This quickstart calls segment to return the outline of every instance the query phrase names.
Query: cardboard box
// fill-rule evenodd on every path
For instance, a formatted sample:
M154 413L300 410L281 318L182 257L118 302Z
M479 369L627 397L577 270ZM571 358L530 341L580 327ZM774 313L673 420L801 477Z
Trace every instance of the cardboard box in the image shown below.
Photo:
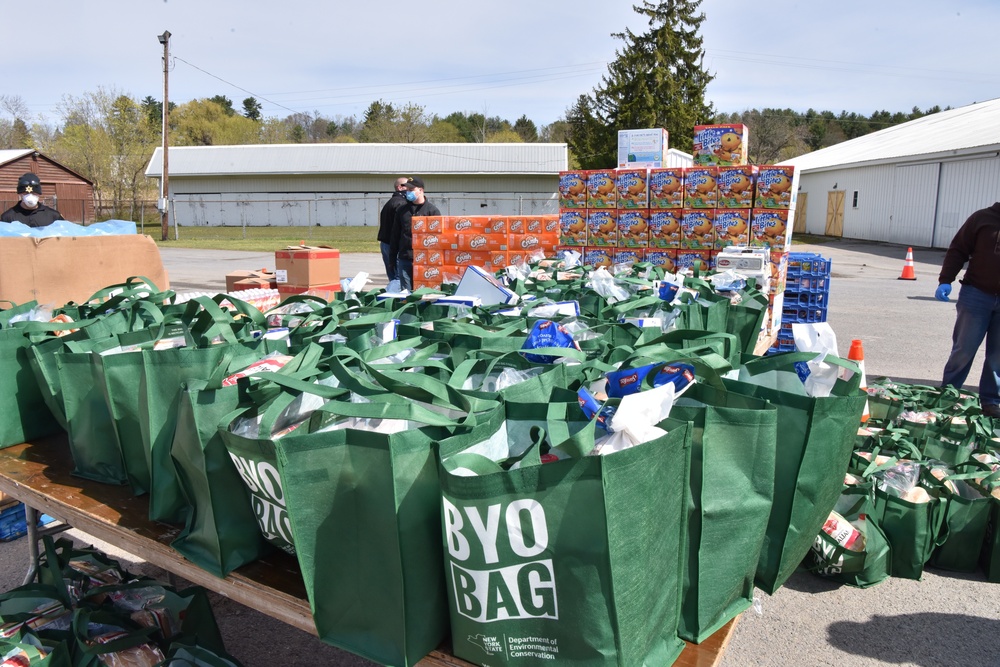
M36 300L40 305L61 306L70 301L85 302L98 292L109 286L126 283L129 278L141 276L149 280L160 291L170 289L169 281L157 247L151 237L144 235L114 235L108 236L54 237L41 238L19 237L0 237L0 299L20 303Z
M681 249L692 250L713 250L715 245L714 209L684 209L681 224Z
M587 206L587 175L585 171L561 171L559 174L559 208L566 208L585 209Z
M667 130L661 128L641 129L619 130L618 135L618 168L661 168L666 166L666 158L669 147L668 142L669 136Z
M274 272L263 269L255 271L235 271L226 275L226 293L242 290L258 288L275 289L277 285L276 278Z
M570 209L560 211L559 217L560 223L559 244L566 246L586 246L588 236L587 215L587 211L582 209Z
M444 216L442 228L436 233L493 233L502 234L506 232L506 216L487 216Z
M297 286L326 286L340 283L340 251L324 246L301 246L291 246L275 252L275 274L279 289L281 285Z
M442 216L417 216L411 218L411 234L426 233L440 233L444 231L443 220Z
M663 210L661 211L651 211L649 218L649 242L648 247L663 249L679 249L681 244L681 222L683 215L683 210Z
M751 165L741 166L723 166L717 168L717 179L718 209L750 209L753 205L755 184L758 167Z
M745 125L739 124L721 124L717 125L699 125L694 127L693 146L693 160L695 165L713 165L726 166L747 164L748 131Z
M517 294L503 286L491 273L478 266L471 265L466 268L453 296L461 297L462 296L477 297L481 299L483 306L516 303L519 299Z
M754 208L781 209L792 209L796 202L799 183L799 172L792 166L770 165L763 165L758 167L755 191Z
M777 209L753 209L751 218L750 235L750 247L767 247L774 251L786 251L790 248L792 229L794 222L794 211Z
M283 301L288 296L304 294L321 298L327 301L332 301L341 290L341 286L339 282L334 284L302 286L279 284L277 290Z
M684 208L716 208L718 199L717 186L717 167L690 167L685 170L683 187L685 192L684 203Z
M620 169L616 171L617 209L647 209L649 205L649 195L647 187L648 173L647 169Z
M587 188L588 192L587 209L617 209L617 190L615 170L591 170L587 172Z
M617 223L617 209L600 209L598 210L589 210L587 216L588 246L594 246L617 247L618 242Z
M684 198L683 182L684 168L663 168L650 170L648 179L649 201L650 209L658 210L683 208Z
M649 212L647 208L638 210L618 210L618 248L646 248L649 244Z
M714 246L717 251L730 246L748 246L750 235L750 209L716 209L714 223L715 231L715 240Z
M609 268L613 265L614 255L616 248L602 247L595 247L589 246L583 249L583 264L596 268L600 266Z
M644 252L644 261L661 268L666 272L673 273L676 271L676 263L677 251L664 249L648 248Z

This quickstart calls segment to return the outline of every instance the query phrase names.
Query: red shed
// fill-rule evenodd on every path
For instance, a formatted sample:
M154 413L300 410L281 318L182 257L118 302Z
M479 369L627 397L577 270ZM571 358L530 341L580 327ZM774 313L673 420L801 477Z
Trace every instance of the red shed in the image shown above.
M25 173L30 172L38 176L42 186L42 203L57 209L65 219L76 223L87 224L94 221L95 217L93 190L93 182L33 149L0 150L0 213L17 203L18 197L16 189L18 179Z

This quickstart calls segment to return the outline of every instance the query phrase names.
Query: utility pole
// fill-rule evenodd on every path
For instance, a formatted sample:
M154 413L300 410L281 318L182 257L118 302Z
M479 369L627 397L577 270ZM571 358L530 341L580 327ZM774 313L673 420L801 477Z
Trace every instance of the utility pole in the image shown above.
M169 209L168 198L169 194L168 181L168 116L169 112L168 91L169 47L169 39L172 34L168 31L164 31L164 33L158 36L158 40L163 46L163 84L162 115L162 165L160 201L158 207L161 214L161 241L166 241L168 237L169 217Z

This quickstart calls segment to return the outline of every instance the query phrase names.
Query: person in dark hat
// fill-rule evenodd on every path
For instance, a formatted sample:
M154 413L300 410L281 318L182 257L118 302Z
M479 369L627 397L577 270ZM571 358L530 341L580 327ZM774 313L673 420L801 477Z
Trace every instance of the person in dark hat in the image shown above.
M42 190L38 176L29 172L20 177L17 184L17 192L19 196L19 202L15 205L0 215L0 222L19 222L31 227L42 227L47 226L58 220L64 219L58 211L41 203L40 198Z
M380 246L382 257L388 280L392 281L396 279L395 270L395 259L390 259L390 246L392 230L394 223L396 210L407 203L405 197L407 177L396 178L392 195L382 208L380 212L380 222L377 236Z
M425 196L423 179L412 177L406 180L405 187L405 197L407 203L396 210L390 244L390 258L395 260L394 270L402 288L413 291L413 258L411 221L412 217L433 216L441 216L438 208L427 200Z

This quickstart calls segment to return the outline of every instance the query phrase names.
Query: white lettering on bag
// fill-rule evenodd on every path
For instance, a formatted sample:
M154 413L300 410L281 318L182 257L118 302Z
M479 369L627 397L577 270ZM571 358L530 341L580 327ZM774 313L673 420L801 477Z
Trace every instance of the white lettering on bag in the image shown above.
M443 501L445 534L451 560L464 563L477 554L485 565L508 564L503 567L491 569L471 569L456 562L451 562L451 574L457 611L463 615L480 622L490 622L515 618L545 618L558 619L557 600L552 559L545 559L517 562L538 557L548 549L549 538L544 509L535 499L520 499L509 503L505 509L500 503L481 508L471 506L459 507L445 497ZM499 535L504 528L507 535Z
M289 519L285 504L285 498L278 471L273 465L265 461L258 462L229 453L241 477L247 485L252 495L252 506L262 533L268 540L276 543L286 551L294 554L294 542ZM281 545L283 541L287 546Z

